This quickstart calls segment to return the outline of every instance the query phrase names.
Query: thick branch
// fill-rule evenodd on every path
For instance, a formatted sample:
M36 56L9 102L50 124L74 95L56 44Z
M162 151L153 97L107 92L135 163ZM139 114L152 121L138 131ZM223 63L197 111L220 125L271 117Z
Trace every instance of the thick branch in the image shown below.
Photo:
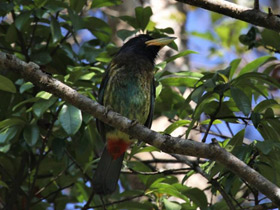
M254 25L264 27L275 31L280 32L280 19L278 16L262 12L262 11L242 6L227 1L213 0L177 0L177 1L195 6L199 7L231 17L237 19L247 22Z
M138 139L155 146L165 152L169 153L173 153L211 159L220 163L253 186L273 201L276 205L280 207L280 189L275 185L236 157L216 144L205 144L200 142L167 136L162 135L128 119L113 111L109 111L103 106L81 94L66 85L44 73L39 68L39 66L33 63L26 63L18 59L14 56L0 52L0 68L6 68L21 74L23 78L30 81L35 85L39 87L43 90L47 91L61 98L82 110L91 114L102 121Z

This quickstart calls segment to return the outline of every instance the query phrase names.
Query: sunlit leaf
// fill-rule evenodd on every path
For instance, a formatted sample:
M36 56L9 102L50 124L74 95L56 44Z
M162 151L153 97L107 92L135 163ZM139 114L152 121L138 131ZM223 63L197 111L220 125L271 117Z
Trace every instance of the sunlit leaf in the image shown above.
M165 205L166 210L181 210L182 208L180 204L173 202L170 201L166 199L163 199L164 207Z
M168 63L175 60L176 59L180 57L183 57L190 54L198 54L198 52L190 50L187 50L183 51L173 56L166 59L165 61Z
M269 55L267 56L265 56L258 58L255 60L249 63L240 70L239 76L249 72L255 71L262 65L268 61L272 59L276 59Z
M106 7L118 5L122 3L122 1L120 0L113 0L115 1L109 0L96 0L92 1L91 7L94 8Z
M170 134L175 130L180 127L184 126L190 123L192 121L188 120L180 120L178 121L177 121L173 123L164 130L164 133L169 134Z
M31 82L27 82L22 85L20 87L19 91L21 94L30 89L34 87L34 86Z
M82 117L81 110L71 105L63 105L63 106L59 114L59 118L58 118L61 125L68 135L74 135L79 129L82 123Z

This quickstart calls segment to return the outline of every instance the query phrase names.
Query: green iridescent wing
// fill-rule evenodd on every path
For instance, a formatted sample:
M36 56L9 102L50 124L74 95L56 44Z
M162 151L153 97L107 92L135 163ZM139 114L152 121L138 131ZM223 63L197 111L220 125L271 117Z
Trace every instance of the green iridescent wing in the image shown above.
M154 111L155 95L155 82L153 78L151 85L151 89L150 93L151 91L150 95L151 93L150 102L150 111L147 119L144 125L149 128L150 128L152 124Z
M109 78L110 64L108 68L109 69L107 69L103 78L101 82L100 87L98 93L98 103L102 105L103 105L104 92L106 88ZM96 118L96 123L97 129L100 134L102 137L103 141L106 141L105 136L104 123L97 119Z

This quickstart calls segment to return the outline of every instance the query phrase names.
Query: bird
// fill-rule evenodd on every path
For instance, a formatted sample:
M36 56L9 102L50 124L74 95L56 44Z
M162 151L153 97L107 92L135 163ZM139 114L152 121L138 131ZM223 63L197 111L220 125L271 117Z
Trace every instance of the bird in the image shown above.
M133 37L125 43L115 55L112 59L106 70L99 89L98 96L98 102L105 107L118 113L132 120L134 120L150 128L152 123L155 99L154 68L155 64L155 60L161 48L172 42L176 38L170 37L166 37L154 39L150 35L144 34ZM129 135L104 123L97 119L96 122L97 128L102 138L106 143L96 169L93 176L92 183L93 189L96 194L103 195L111 194L116 190L125 153L133 141Z

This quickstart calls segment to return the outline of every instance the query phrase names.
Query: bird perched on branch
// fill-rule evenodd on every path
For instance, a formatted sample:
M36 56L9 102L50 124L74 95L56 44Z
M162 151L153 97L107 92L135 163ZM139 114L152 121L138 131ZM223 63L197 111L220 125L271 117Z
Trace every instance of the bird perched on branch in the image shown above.
M105 74L100 86L98 99L99 103L111 109L132 120L135 120L149 128L151 127L153 115L155 95L154 76L154 62L160 49L171 42L175 39L170 37L154 39L148 35L140 35L131 39L123 45L117 54L113 58ZM124 156L127 149L132 142L130 136L120 131L97 120L97 126L98 130L106 144L96 170L93 177L93 186L95 193L104 195L109 194L115 191L117 185Z

